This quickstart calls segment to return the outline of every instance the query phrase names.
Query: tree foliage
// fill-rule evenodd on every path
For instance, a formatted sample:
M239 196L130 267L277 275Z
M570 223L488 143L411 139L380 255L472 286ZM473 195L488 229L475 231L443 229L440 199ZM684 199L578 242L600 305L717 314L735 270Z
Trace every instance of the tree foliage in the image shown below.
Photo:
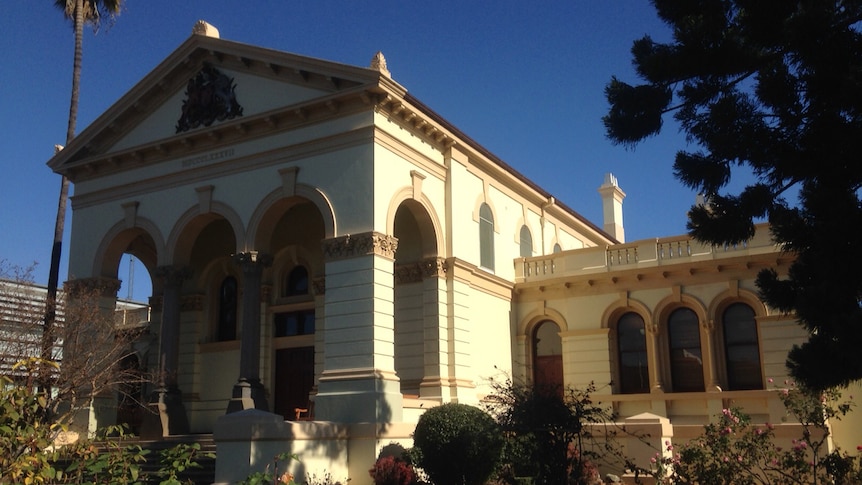
M673 167L676 177L685 185L705 195L710 204L691 208L688 230L695 239L716 244L739 244L754 235L754 221L767 218L775 241L797 256L785 279L772 270L763 270L756 281L766 303L781 311L794 312L811 337L806 343L791 350L787 362L791 372L799 381L817 390L862 379L862 308L862 258L857 257L862 247L862 209L859 198L862 176L862 0L652 0L659 16L672 30L672 41L660 44L647 35L633 43L632 58L642 84L633 86L613 77L605 91L611 108L603 119L609 139L629 147L660 131L663 118L671 112L687 136L690 149L677 152ZM751 172L753 181L738 193L725 192L733 172Z
M840 420L851 408L851 403L843 400L835 389L820 392L799 387L789 382L788 387L778 390L791 422L798 423L802 433L787 446L777 445L776 426L770 423L754 424L749 416L737 408L724 409L716 421L705 426L703 434L676 448L669 441L665 443L665 453L657 452L650 473L658 484L697 483L747 485L770 484L804 485L813 483L858 484L862 478L862 459L837 450L829 452L827 444L830 436L829 420Z
M598 465L606 465L619 469L626 460L616 439L615 417L611 411L591 398L596 389L593 383L583 389L526 385L507 380L503 382L493 382L493 393L485 399L485 406L490 414L495 417L503 429L506 440L504 462L508 467L502 478L511 481L516 477L527 477L537 484L551 485L592 484L598 479Z

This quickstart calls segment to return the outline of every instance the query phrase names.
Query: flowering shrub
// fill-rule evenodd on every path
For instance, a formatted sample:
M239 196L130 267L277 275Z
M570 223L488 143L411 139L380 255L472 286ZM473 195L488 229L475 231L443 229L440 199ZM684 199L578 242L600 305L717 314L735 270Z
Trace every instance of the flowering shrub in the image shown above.
M408 463L400 459L393 456L385 456L378 459L369 471L369 473L376 485L409 485L415 482L416 476L412 466Z
M838 484L862 483L862 465L859 460L835 450L827 455L825 447L829 434L828 419L839 419L850 410L850 402L839 402L839 393L835 390L816 393L787 382L787 387L778 391L788 413L801 424L802 436L791 441L791 446L786 449L775 444L774 426L769 423L758 425L752 423L749 417L736 408L724 409L717 421L706 426L702 435L688 443L675 449L672 443L666 441L664 453L658 452L651 460L652 468L649 473L661 484L700 483L744 485L765 483L780 484L833 483Z

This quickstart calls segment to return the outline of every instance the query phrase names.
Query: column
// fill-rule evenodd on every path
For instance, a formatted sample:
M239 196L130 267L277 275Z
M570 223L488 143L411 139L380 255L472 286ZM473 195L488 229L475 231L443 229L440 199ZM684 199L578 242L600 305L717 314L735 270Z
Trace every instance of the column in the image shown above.
M646 341L647 345L647 350L649 370L649 377L651 382L650 393L660 393L664 392L662 380L662 371L664 360L658 356L662 347L660 343L661 333L658 325L654 323L646 323L647 337Z
M161 266L156 269L155 276L162 279L163 285L161 320L159 336L159 370L157 388L150 398L151 416L143 421L141 435L147 438L189 433L188 420L182 398L182 394L177 384L179 352L179 332L181 305L181 293L183 281L191 277L191 270L185 267L171 266ZM151 419L158 416L158 423Z
M261 327L260 315L261 297L261 278L263 269L272 264L272 257L253 251L236 254L234 261L242 270L241 305L242 309L241 320L240 373L238 381L234 386L232 396L227 409L227 413L248 409L268 410L264 387L260 380L260 349Z
M394 369L394 322L393 287L394 255L398 239L375 231L327 239L323 243L323 251L326 262L325 327L324 351L326 358L315 402L315 415L317 419L350 423L389 423L402 421L403 402L398 378Z

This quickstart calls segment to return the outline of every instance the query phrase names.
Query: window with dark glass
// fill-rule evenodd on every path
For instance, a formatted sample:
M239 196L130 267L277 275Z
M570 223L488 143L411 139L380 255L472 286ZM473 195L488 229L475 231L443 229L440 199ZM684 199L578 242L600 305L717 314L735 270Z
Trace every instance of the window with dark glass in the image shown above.
M283 296L288 296L307 295L309 291L309 278L307 269L303 266L297 266L288 273L285 282Z
M236 278L232 276L228 276L222 282L219 289L218 302L218 316L216 340L223 341L236 340L237 334L238 287Z
M480 237L480 266L494 271L494 219L490 207L483 203L480 208L479 215Z
M645 328L643 319L638 313L628 312L617 321L617 334L619 361L619 389L621 393L644 393L649 392L649 383Z
M672 385L674 392L695 392L704 391L703 364L700 335L699 322L696 314L693 310L686 308L680 308L673 311L668 318L668 328Z
M724 345L728 385L729 390L742 390L761 389L763 386L758 337L754 309L743 303L734 303L727 307L722 316L722 324L724 336Z
M315 310L312 309L296 311L275 313L274 317L275 337L286 337L315 334Z
M532 252L533 246L531 234L529 228L525 225L523 225L520 230L519 238L520 244L520 257L532 257Z

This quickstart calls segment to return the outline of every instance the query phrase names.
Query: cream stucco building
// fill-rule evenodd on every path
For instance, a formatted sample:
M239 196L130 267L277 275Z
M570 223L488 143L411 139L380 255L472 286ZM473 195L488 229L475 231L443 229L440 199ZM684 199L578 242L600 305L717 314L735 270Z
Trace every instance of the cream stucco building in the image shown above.
M784 270L790 258L771 244L765 227L746 246L720 249L700 246L682 237L623 243L622 191L610 175L599 188L606 215L601 227L583 218L447 122L393 80L380 53L364 69L219 39L211 26L200 24L183 44L48 163L75 183L69 277L103 284L108 300L115 297L120 256L130 252L146 266L153 280L152 345L140 353L141 366L160 372L159 384L152 389L152 420L141 424L144 434L214 433L219 445L218 481L228 482L287 448L301 455L308 471L324 469L364 484L378 449L395 440L409 444L413 424L425 408L449 401L477 404L488 391L488 379L504 375L576 386L595 381L602 399L626 418L684 439L733 401L760 419L778 421L784 412L765 380L784 379L786 350L805 336L790 316L778 314L757 299L753 277L764 266Z

